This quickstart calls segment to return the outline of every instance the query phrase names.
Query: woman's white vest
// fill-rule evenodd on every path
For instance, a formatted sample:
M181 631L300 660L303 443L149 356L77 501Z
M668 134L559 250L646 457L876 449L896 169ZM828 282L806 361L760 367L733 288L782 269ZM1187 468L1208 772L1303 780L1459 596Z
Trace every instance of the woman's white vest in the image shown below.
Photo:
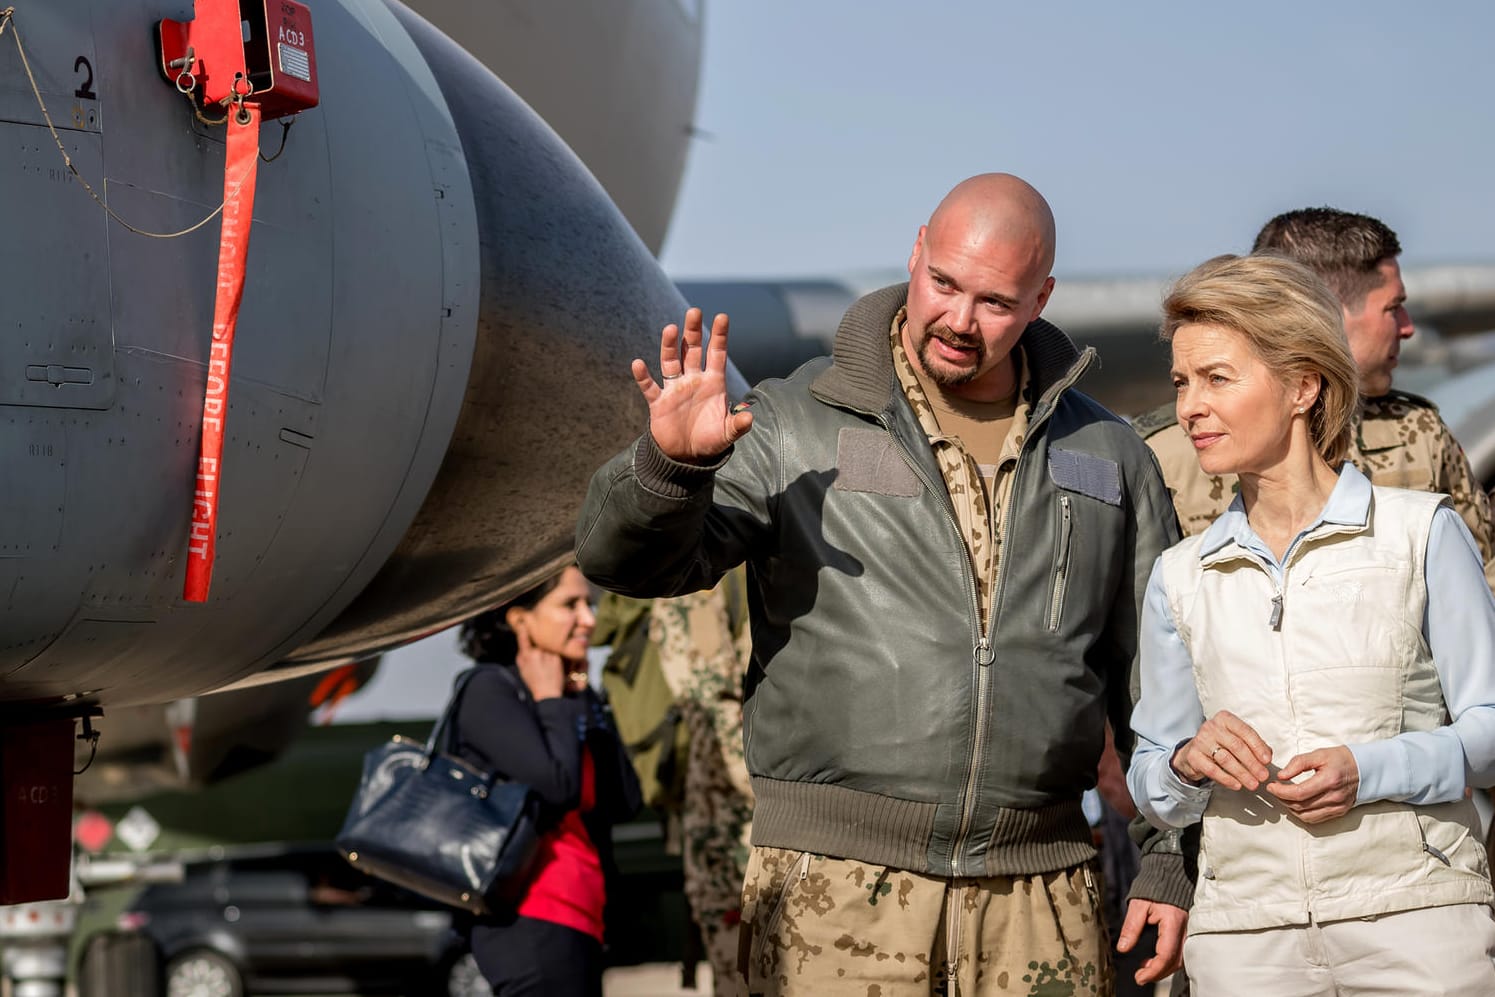
M1431 730L1449 722L1438 676L1421 631L1427 597L1424 563L1431 520L1443 496L1375 487L1366 526L1321 523L1287 551L1280 591L1265 564L1234 541L1200 557L1204 533L1186 540L1162 555L1163 580L1176 627L1191 656L1205 717L1226 709L1248 722L1274 750L1274 767L1315 748L1385 739L1405 731ZM1234 931L1339 920L1426 907L1493 900L1487 862L1473 806L1466 800L1422 807L1384 800L1355 807L1342 818L1316 825L1302 824L1265 790L1232 792L1216 785L1204 815L1197 890L1189 925L1190 932Z

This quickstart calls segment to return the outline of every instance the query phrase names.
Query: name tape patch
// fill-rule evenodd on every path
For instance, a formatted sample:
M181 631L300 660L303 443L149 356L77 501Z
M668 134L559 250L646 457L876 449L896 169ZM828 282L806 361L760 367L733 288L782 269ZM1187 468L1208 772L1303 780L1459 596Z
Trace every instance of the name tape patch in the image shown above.
M1054 483L1063 489L1090 497L1114 506L1121 506L1121 493L1119 467L1116 462L1096 455L1050 447L1048 454L1048 464L1050 476Z

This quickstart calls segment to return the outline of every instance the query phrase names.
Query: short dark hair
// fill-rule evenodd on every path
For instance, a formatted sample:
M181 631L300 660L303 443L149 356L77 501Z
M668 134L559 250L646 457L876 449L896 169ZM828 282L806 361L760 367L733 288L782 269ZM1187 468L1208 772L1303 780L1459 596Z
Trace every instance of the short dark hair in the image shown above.
M508 610L515 607L530 609L557 587L564 572L565 568L498 607L481 613L463 622L460 627L459 645L463 653L476 662L501 663L513 663L518 651L517 637L505 618Z
M1383 261L1399 256L1401 249L1396 233L1377 218L1326 207L1317 207L1286 212L1270 220L1258 234L1252 252L1265 252L1288 257L1310 268L1324 280L1346 308L1357 308L1367 293L1380 285L1383 279L1377 269Z

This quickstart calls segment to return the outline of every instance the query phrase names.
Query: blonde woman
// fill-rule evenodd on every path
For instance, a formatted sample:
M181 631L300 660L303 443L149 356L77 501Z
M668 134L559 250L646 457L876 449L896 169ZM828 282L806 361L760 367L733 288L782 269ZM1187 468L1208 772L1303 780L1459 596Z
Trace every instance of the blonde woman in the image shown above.
M1184 954L1195 995L1493 994L1495 990L1495 925L1488 867L1465 785L1495 782L1495 609L1474 541L1444 496L1373 486L1345 459L1358 381L1335 298L1314 274L1286 258L1254 256L1211 259L1180 280L1163 305L1179 417L1206 474L1237 474L1241 491L1228 511L1207 530L1160 556L1146 592L1141 638L1142 698L1131 720L1139 739L1127 779L1141 811L1157 826L1184 827L1202 821L1198 885Z

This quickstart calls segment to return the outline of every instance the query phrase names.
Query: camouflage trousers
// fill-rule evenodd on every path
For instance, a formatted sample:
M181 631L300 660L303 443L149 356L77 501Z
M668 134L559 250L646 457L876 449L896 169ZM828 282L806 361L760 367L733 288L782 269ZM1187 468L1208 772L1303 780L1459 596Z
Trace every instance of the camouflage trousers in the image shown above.
M740 747L734 752L723 749L711 710L696 699L683 702L684 718L691 734L685 785L686 796L681 816L683 847L683 889L694 919L700 927L706 954L713 970L715 997L745 997L745 985L736 971L742 882L748 859L753 801L742 765ZM733 743L740 746L740 705L734 702L727 711L737 717Z
M847 995L862 997L958 997L1112 995L1114 985L1109 943L1103 923L1097 874L1090 865L1026 876L950 879L782 849L754 847L750 856L744 891L738 962L753 996Z
M653 602L649 637L658 649L660 666L671 689L676 693L688 736L684 792L680 807L684 892L713 970L715 997L745 997L745 985L736 971L741 892L753 809L753 797L742 751L742 681L750 654L750 636L742 616L734 628L729 591L733 578L729 576L714 590ZM736 571L737 591L743 586L741 569Z

